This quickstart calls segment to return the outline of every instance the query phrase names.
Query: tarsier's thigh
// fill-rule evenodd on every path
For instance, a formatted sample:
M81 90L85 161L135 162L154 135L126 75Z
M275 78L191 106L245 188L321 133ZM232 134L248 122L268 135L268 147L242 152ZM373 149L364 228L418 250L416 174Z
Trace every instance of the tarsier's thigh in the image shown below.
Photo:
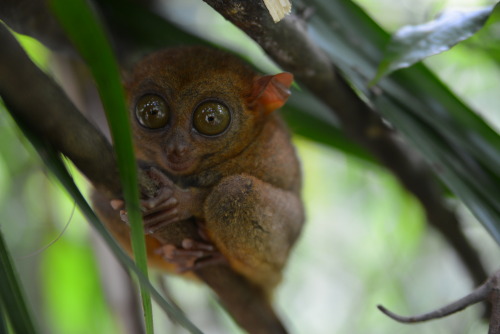
M281 270L287 258L289 250L298 235L303 219L303 208L297 195L275 187L249 175L235 175L222 180L208 197L205 203L205 215L207 227L212 241L226 257L235 269L251 279L259 283L275 285L279 282Z

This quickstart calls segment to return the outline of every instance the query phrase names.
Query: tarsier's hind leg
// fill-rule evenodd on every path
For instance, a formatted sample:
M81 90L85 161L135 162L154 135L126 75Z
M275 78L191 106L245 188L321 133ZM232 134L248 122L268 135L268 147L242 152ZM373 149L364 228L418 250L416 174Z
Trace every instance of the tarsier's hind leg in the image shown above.
M282 268L288 256L289 251L298 236L303 220L303 210L301 202L297 194L280 189L251 176L247 175L235 175L223 179L214 189L205 202L206 227L211 240L226 257L233 268L258 284L270 288L274 287L280 280Z

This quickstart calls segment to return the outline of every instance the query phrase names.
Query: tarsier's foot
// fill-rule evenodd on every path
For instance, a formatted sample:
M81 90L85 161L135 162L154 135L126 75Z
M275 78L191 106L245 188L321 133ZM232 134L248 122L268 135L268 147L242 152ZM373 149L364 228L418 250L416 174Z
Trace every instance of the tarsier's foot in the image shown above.
M179 274L187 271L194 270L213 264L225 263L227 261L222 254L210 243L201 242L190 239L184 239L180 248L175 246L176 245L168 244L163 246L157 250L157 253L162 255L165 260L176 265L176 269Z

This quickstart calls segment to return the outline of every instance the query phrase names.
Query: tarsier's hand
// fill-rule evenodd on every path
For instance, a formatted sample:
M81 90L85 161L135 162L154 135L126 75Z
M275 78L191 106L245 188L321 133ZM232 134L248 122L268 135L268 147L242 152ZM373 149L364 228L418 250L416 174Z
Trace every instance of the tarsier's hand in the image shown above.
M143 215L144 229L147 234L153 234L169 224L192 217L201 210L203 196L200 192L189 189L185 190L178 187L163 173L155 168L151 168L147 172L150 177L158 184L158 192L152 197L147 199L141 200L141 210ZM123 200L115 200L110 201L112 207L116 210L120 210L120 216L123 221L128 223L128 215L124 208L124 204Z
M205 191L196 189L182 189L177 186L164 174L156 168L152 168L146 172L155 182L158 186L158 192L152 197L141 201L141 208L143 215L144 228L146 233L150 234L154 234L169 224L196 216L201 219L200 214L203 201L206 196ZM176 265L177 272L181 273L216 263L220 263L226 261L223 257L208 240L204 234L200 225L199 236L204 241L197 241L187 238L183 240L181 245L166 244L155 251L167 261ZM120 216L123 221L128 223L128 217L127 213L124 209L124 204L123 200L111 200L111 206L116 210L120 210Z

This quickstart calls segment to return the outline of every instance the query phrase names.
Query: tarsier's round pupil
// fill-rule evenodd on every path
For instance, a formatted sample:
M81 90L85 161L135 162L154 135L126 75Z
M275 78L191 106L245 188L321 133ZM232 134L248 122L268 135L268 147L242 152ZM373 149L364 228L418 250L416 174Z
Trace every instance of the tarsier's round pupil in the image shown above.
M218 102L212 101L208 101L210 102L205 102L198 106L195 111L193 117L193 126L199 133L210 136L217 135L221 133L226 130L229 125L231 119L231 115L228 108L224 105Z
M137 103L135 112L137 119L141 125L151 129L157 129L163 127L167 124L169 118L168 109L166 104L164 100L160 96L152 94L142 96Z

